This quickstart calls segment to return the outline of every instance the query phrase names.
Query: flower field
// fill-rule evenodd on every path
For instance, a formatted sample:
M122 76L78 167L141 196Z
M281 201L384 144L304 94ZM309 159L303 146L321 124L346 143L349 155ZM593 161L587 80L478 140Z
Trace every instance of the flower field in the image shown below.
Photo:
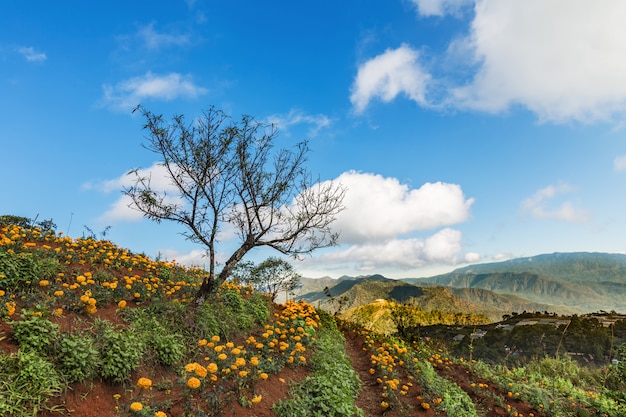
M290 301L279 305L249 288L225 282L214 299L200 306L191 302L205 271L133 254L105 240L68 238L49 229L0 224L0 415L5 416L257 416L452 416L456 417L475 416L626 416L624 395L606 387L609 370L585 371L562 359L546 358L524 367L509 369L451 356L436 343L411 342L383 335L317 310L307 303Z

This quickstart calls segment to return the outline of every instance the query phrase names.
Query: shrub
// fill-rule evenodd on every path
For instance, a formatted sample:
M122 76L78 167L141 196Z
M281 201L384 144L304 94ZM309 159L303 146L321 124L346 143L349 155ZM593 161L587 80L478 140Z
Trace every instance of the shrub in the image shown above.
M141 358L145 351L145 341L131 329L124 331L116 331L109 322L99 322L102 329L99 351L102 364L100 375L105 379L111 380L118 383L129 380L132 372L138 368Z
M94 376L98 367L99 353L95 346L93 338L89 335L75 334L65 336L60 340L56 354L56 361L60 370L69 382L77 382Z
M51 347L60 337L60 331L58 325L40 316L31 316L18 321L11 322L13 333L13 337L18 343L22 350L33 350L38 353L45 356L50 352Z

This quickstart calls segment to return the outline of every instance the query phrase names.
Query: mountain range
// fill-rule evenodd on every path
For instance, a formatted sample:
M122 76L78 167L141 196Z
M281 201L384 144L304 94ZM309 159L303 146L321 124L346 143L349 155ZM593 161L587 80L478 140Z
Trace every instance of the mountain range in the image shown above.
M340 301L343 311L369 304L381 299L403 302L409 301L425 310L459 311L479 313L497 321L503 314L526 311L547 311L562 314L582 314L600 311L626 312L626 254L576 252L545 254L493 263L476 264L457 269L449 273L423 278L388 279L381 275L333 278L303 278L299 297L316 306L331 310L338 309Z

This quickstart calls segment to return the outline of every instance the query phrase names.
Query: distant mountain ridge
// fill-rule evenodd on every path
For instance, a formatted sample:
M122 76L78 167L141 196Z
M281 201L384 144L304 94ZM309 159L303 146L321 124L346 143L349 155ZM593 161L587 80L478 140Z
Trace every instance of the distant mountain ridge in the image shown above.
M618 254L583 252L546 254L500 262L472 265L455 270L449 273L426 278L405 280L418 285L427 283L458 288L480 288L502 294L512 294L539 303L551 304L560 309L567 308L578 313L585 313L602 310L626 311L626 255Z
M546 311L553 311L552 306L534 302L512 295L501 295L494 292L478 288L455 288L429 284L414 285L400 280L389 279L379 274L368 276L363 276L355 278L345 277L336 280L324 278L319 281L315 279L304 278L300 295L296 298L304 300L315 306L329 310L334 310L338 308L340 298L342 303L342 312L373 303L381 299L402 302L410 302L417 305L425 311L438 310L445 312L472 312L476 314L482 314L494 320L500 319L503 314L527 310ZM333 300L331 300L323 288L327 288Z

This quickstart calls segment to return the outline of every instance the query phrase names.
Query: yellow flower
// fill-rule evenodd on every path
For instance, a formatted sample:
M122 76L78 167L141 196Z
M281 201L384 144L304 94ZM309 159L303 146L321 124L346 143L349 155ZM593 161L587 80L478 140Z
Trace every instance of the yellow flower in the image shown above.
M243 370L239 372L239 376L243 378L244 378L248 375L248 371L243 371Z
M425 402L423 402L422 404L421 402L421 406L424 410L428 410L430 408L430 404Z
M161 411L157 411L154 415L153 417L167 417L167 414L165 412Z
M141 402L134 402L130 404L130 410L134 412L138 412L142 410L143 408L143 406Z
M194 372L196 368L199 365L196 363L190 363L185 366L185 371L189 373Z
M48 286L49 285L49 281L47 280L40 280L39 282L39 286L44 287Z
M389 403L385 401L382 401L381 403L381 407L385 409L389 407Z
M218 359L221 360L225 360L227 357L227 355L223 353L222 353L218 355Z
M198 364L194 370L195 374L201 378L205 378L207 374L207 369L204 367Z
M198 346L203 346L207 345L208 341L206 339L202 339L198 341Z
M215 343L220 342L220 336L215 335L211 337L211 341Z
M218 367L217 364L213 363L211 363L207 365L207 371L212 374L217 372L218 371Z
M262 399L262 395L258 394L260 395L257 395L251 399L251 401L253 404L257 404L257 403L261 402Z
M118 308L122 309L126 307L127 303L125 300L122 300L118 302Z
M266 373L262 373L258 376L263 380L269 379L268 378L268 374Z
M152 386L152 382L150 379L143 377L141 379L140 377L137 383L137 386L140 388L146 389L151 387Z
M60 297L64 295L64 292L62 290L58 290L54 292L53 295L57 297Z
M200 387L201 383L199 379L194 377L190 377L187 382L187 386L192 389L196 389Z

